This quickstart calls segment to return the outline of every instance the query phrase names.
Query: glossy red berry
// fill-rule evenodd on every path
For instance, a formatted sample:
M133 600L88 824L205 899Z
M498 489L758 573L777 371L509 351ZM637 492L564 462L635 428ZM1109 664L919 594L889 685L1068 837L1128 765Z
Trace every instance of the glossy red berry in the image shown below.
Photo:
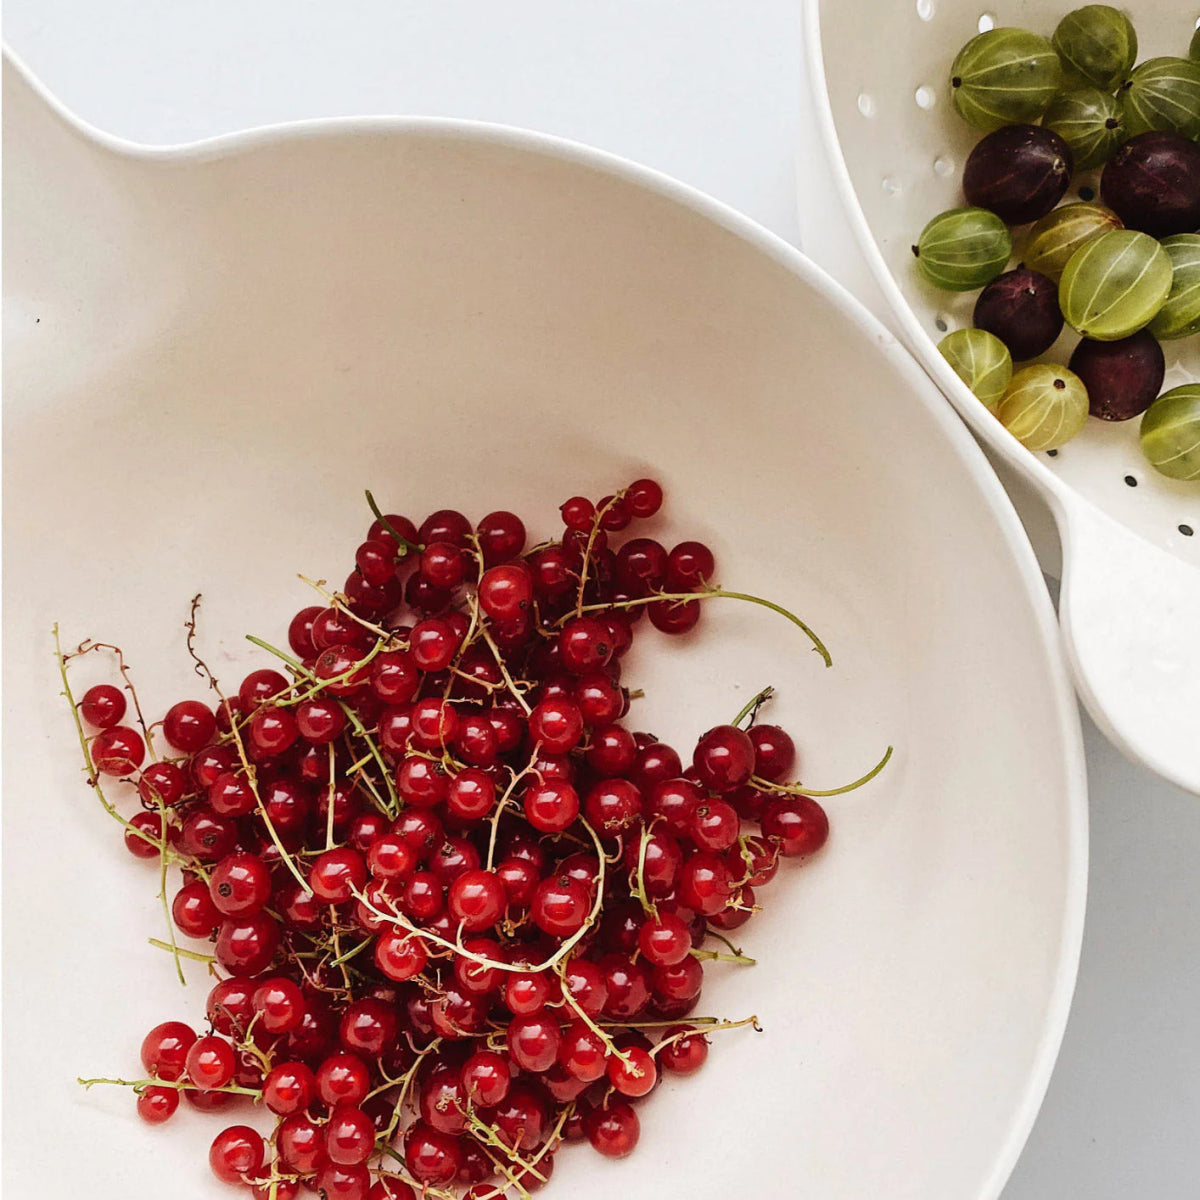
M661 912L658 917L649 919L642 925L638 935L638 944L642 954L649 962L657 966L669 966L678 963L690 954L692 946L689 928L676 914Z
M819 851L828 839L829 825L827 814L817 801L805 796L797 795L777 798L769 803L763 813L761 824L764 835L776 842L785 857L807 857Z
M604 668L612 657L613 647L607 626L595 617L581 616L572 618L562 628L557 642L563 666L573 674L581 675Z
M754 775L774 783L794 773L796 754L794 741L787 732L777 725L754 725L749 731L749 736L754 747L755 755Z
M535 925L545 933L553 937L567 938L579 931L586 922L592 905L592 901L585 887L575 880L565 876L556 876L541 881L534 893L530 907L530 915Z
M663 501L663 490L660 484L653 479L643 478L632 483L626 491L625 500L630 513L634 518L645 519L655 516L661 508Z
M543 833L560 833L569 828L578 817L580 806L578 794L569 782L551 779L541 783L536 783L527 790L523 798L523 805L526 818L532 827Z
M141 1062L147 1074L169 1082L179 1081L185 1073L188 1053L197 1040L197 1036L190 1026L178 1021L167 1021L156 1026L144 1037L141 1049Z
M138 781L138 793L143 802L150 805L170 807L176 804L184 796L186 787L186 778L183 771L177 764L166 761L150 763L142 772Z
M639 1046L629 1046L623 1052L625 1058L614 1056L609 1060L607 1070L609 1080L613 1087L623 1095L636 1098L646 1095L656 1085L658 1074L654 1059L646 1050Z
M91 757L96 768L100 773L115 777L131 775L141 764L145 756L145 743L137 731L127 726L116 725L103 730L92 739L90 746Z
M229 1127L217 1135L210 1147L209 1160L212 1171L217 1178L227 1183L240 1183L261 1174L265 1155L265 1147L262 1137L253 1129L245 1125Z
M261 858L247 853L237 852L227 856L218 862L210 875L209 890L214 907L225 916L244 916L258 912L264 907L271 895L271 880L269 871Z
M595 1108L586 1113L583 1120L584 1131L593 1148L606 1157L619 1158L627 1156L636 1147L640 1134L640 1122L634 1109L624 1101L614 1100L602 1107Z
M124 843L128 851L135 857L145 859L157 859L160 854L164 831L164 824L162 816L159 812L143 812L135 813L131 818L124 834Z
M375 964L387 978L401 983L414 977L424 970L428 957L423 941L415 934L399 930L381 934L376 940L374 951Z
M139 1117L148 1124L155 1125L164 1123L174 1114L179 1105L179 1091L173 1088L154 1086L148 1086L141 1091L137 1098L136 1107Z
M484 572L478 586L478 596L481 609L491 620L501 623L510 623L523 619L532 606L534 590L534 578L529 568L523 563L507 563L502 565L493 566Z
M693 755L693 766L702 785L718 792L728 792L746 783L753 773L755 760L755 746L749 735L735 726L723 725L711 729L699 739Z
M375 1150L375 1129L372 1120L361 1108L349 1105L338 1105L330 1114L324 1128L325 1147L328 1158L334 1163L344 1165L358 1165L366 1162Z
M442 1187L454 1180L461 1164L461 1151L457 1139L453 1136L431 1128L422 1121L416 1121L409 1127L404 1140L404 1159L409 1172L419 1183Z
M675 1074L684 1075L691 1074L703 1067L708 1055L708 1042L702 1033L689 1026L676 1026L667 1030L663 1039L664 1045L658 1052L657 1061L663 1070Z
M340 847L324 852L314 861L309 873L309 887L318 899L327 904L339 904L349 900L356 891L361 891L366 882L367 874L366 864L359 852L348 847Z
M217 1036L207 1036L194 1040L186 1055L186 1077L198 1090L207 1091L223 1087L232 1081L237 1065L236 1055L229 1042Z
M104 729L117 725L123 717L127 707L124 693L114 685L100 684L87 689L80 702L79 709L81 717L89 724L97 728Z
M506 895L503 883L494 873L479 869L468 869L454 879L448 889L447 902L451 917L468 932L480 932L496 924L504 914Z
M163 721L163 733L169 743L177 749L187 753L192 753L208 744L216 734L216 720L211 710L198 700L181 701L168 709Z
M481 1050L472 1054L464 1063L461 1074L462 1085L467 1098L474 1104L481 1107L492 1107L500 1103L507 1095L511 1082L511 1072L505 1057L491 1051Z
M252 1003L259 1019L259 1025L269 1033L276 1034L289 1032L300 1025L306 1005L303 994L296 982L284 977L274 977L261 982L255 990Z
M263 1102L269 1110L278 1115L287 1116L307 1110L311 1105L316 1095L316 1083L312 1070L305 1064L296 1060L278 1064L269 1071L263 1082Z
M219 928L215 945L215 954L218 962L232 975L251 976L258 974L271 964L279 943L279 924L263 911L247 916L226 918Z

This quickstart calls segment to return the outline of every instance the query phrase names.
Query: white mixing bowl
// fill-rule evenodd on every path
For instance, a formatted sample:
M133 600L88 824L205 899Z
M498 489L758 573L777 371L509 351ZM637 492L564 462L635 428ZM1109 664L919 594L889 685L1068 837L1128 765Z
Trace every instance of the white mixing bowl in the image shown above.
M1048 599L1016 517L976 445L913 360L858 304L789 247L720 205L662 177L592 151L529 134L445 121L360 120L265 131L162 152L120 144L74 122L10 65L6 72L5 762L7 1195L68 1197L76 1183L44 1186L48 1130L69 1130L70 1153L98 1200L226 1197L203 1160L219 1121L187 1111L159 1131L139 1125L128 1093L77 1088L75 1076L133 1074L142 1033L166 1017L203 1021L202 969L185 993L148 937L162 934L155 868L131 860L83 781L51 654L50 625L124 646L152 711L203 690L183 651L189 598L204 592L200 643L227 679L262 661L241 634L281 639L288 614L311 600L296 571L340 580L368 515L361 500L366 485L392 510L515 508L548 535L563 497L603 492L650 471L667 485L662 537L702 536L716 547L722 582L785 601L822 632L835 660L828 670L793 628L769 612L715 601L696 636L636 649L625 678L647 689L630 720L684 747L768 682L779 690L775 716L797 732L805 779L817 787L856 776L891 742L897 757L873 785L833 801L829 850L765 891L767 911L743 932L758 968L711 970L704 1008L728 1016L757 1013L766 1032L727 1034L698 1078L665 1084L643 1107L643 1143L629 1163L604 1162L584 1147L563 1151L548 1197L784 1197L993 1200L1036 1114L1066 1018L1081 937L1086 855L1084 776L1077 717ZM105 673L92 661L77 668L81 687Z

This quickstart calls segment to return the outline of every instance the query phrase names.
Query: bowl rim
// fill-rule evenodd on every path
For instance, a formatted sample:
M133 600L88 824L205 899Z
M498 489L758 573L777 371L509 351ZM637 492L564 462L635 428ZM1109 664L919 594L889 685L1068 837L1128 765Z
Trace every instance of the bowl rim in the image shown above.
M1029 599L1041 656L1048 672L1063 754L1063 781L1067 828L1067 872L1055 975L1037 1048L1023 1093L974 1200L998 1200L1031 1131L1049 1083L1067 1023L1078 972L1087 892L1088 828L1086 764L1079 712L1055 612L1032 547L1012 503L982 450L958 416L946 407L938 388L915 357L850 291L781 237L718 199L661 171L571 139L504 124L448 117L414 116L372 116L317 118L266 125L188 142L153 147L107 133L72 113L4 44L3 61L75 136L120 158L143 163L200 164L280 143L362 135L403 135L498 146L564 161L643 189L713 223L798 278L877 347L917 397L980 492L996 523ZM818 39L815 50L810 36L808 53L816 59L821 92L825 86ZM806 15L814 32L817 0L805 0ZM838 187L851 188L843 163Z

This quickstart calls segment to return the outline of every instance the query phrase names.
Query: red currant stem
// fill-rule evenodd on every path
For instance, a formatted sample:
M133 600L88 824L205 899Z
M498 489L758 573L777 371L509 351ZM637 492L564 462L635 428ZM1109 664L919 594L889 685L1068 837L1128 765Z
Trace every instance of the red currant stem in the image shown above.
M657 908L649 898L645 890L644 875L645 859L649 840L651 836L654 821L648 826L644 826L641 831L638 858L634 879L630 882L630 891L632 896L638 900L646 914L652 919L657 919L658 913Z
M774 686L767 686L750 699L734 719L732 723L735 727L739 727L743 719L750 715L752 725L757 716L758 709L774 695Z
M893 755L893 747L889 745L880 761L863 776L853 782L837 788L826 790L817 790L799 784L785 785L774 783L752 776L751 783L762 791L802 795L813 797L827 797L846 793L865 785L881 772Z
M77 1078L77 1083L88 1090L97 1085L112 1085L132 1088L139 1092L150 1086L168 1088L180 1091L201 1091L193 1083L184 1080L170 1081L155 1077L153 1078L131 1081L118 1078L95 1078L89 1079ZM211 1092L250 1096L257 1100L262 1096L261 1090L248 1088L237 1085L225 1085L221 1087L206 1089Z
M741 953L727 954L721 952L692 948L689 954L700 961L714 961L735 963L750 966L757 965L757 960Z
M528 763L520 772L513 774L511 781L496 806L491 819L486 869L490 872L493 868L494 856L498 830L498 823L509 801L516 786L521 779L533 771L538 752L536 746Z
M740 947L734 945L718 931L706 926L706 936L710 936L720 941L729 949L731 953L741 957L743 953Z
M343 613L362 627L374 633L377 639L386 642L390 640L392 636L390 632L381 626L368 621L353 612L346 604L340 594L331 593L324 586L325 580L312 580L302 574L297 574L299 579L310 586L327 601L328 605Z
M195 648L195 644L198 621L197 616L202 596L199 592L191 599L189 616L185 624L186 635L185 643L189 656L193 659L195 673L202 678L206 678L213 689L217 689L217 681L205 661L200 657Z
M235 1047L240 1051L252 1055L258 1062L265 1074L271 1069L272 1063L270 1055L260 1050L251 1038L252 1033L261 1016L260 1011L255 1011L242 1034L241 1040L234 1042Z
M105 796L91 755L90 748L68 678L67 658L61 650L58 625L56 622L52 630L55 642L55 652L63 685L62 695L68 700L80 744L89 783L106 812L129 832L162 852L163 842L122 816ZM173 863L191 866L191 860L168 847L166 851Z
M367 948L373 944L373 939L369 938L364 941L357 944L350 950L343 953L329 964L332 966L338 966L351 960Z
M527 717L531 714L532 710L510 674L501 654L485 625L480 625L480 632L490 649L506 685L523 709Z
M626 488L617 492L602 506L594 511L580 571L577 601L574 615L579 616L584 611L583 601L588 575L588 569L596 537L601 527L601 519L618 499L623 498Z
M588 916L581 928L563 942L553 955L540 964L534 965L498 961L468 950L459 942L451 942L428 930L415 925L399 912L386 912L377 907L359 890L352 893L369 911L381 920L405 929L425 941L491 968L511 973L540 973L552 968L570 953L596 922L604 898L605 862L603 847L599 838L586 820L580 817L580 823L592 838L600 861L596 884L596 896Z
M148 943L156 948L171 952L182 958L211 965L217 961L214 956L196 952L182 947L174 946L157 938L149 938Z
M361 777L369 783L372 795L380 809L390 818L394 820L398 815L401 805L395 789L391 774L388 770L375 740L365 728L356 712L347 704L339 699L338 703L354 730L365 743L379 768L389 799L388 803L384 802L366 774Z
M399 803L388 771L376 743L362 724L361 720L351 707L339 698L338 703L354 730L365 742L380 768L391 802L390 806L383 805L375 789L371 789L376 800L380 802L381 811L393 819L398 815ZM275 656L290 666L300 675L317 684L321 684L317 677L297 660L274 646L252 635L246 635L247 640ZM357 670L361 663L351 670Z
M558 964L555 969L562 981L562 993L564 1001L575 1013L579 1019L603 1041L609 1054L617 1058L626 1065L630 1064L631 1059L627 1052L622 1051L617 1048L612 1038L594 1020L582 1007L568 989L566 985L566 961Z
M747 1018L736 1021L720 1021L708 1018L684 1018L689 1026L703 1025L704 1029L687 1028L662 1040L647 1052L653 1057L669 1046L687 1037L700 1033L707 1038L708 1033L750 1026L756 1032L763 1032L755 1014Z
M498 1170L518 1192L523 1198L528 1196L528 1192L519 1182L516 1173L490 1153L488 1147L497 1149L502 1153L509 1164L513 1164L522 1171L533 1175L544 1183L546 1179L533 1165L522 1158L516 1151L500 1138L495 1128L485 1123L474 1112L470 1104L465 1112L466 1123Z
M148 753L152 761L158 758L153 745L151 728L144 719L138 696L122 651L118 646L109 643L93 642L89 640L81 644L76 653L85 653L93 650L108 649L117 657L118 669L125 682L125 690L129 693L132 700L137 722L143 733Z
M412 542L396 531L379 508L369 488L365 493L366 500L373 514L386 530L397 542L398 546L404 547L404 556L411 552L419 553L425 548Z
M168 862L166 853L167 847L167 808L159 796L156 801L160 819L161 838L159 851L160 871L158 898L162 907L168 933L169 944L180 985L186 987L186 980L183 972L170 905L167 895L167 876Z
M411 1086L425 1058L440 1046L442 1039L437 1037L418 1056L407 1072L399 1079L400 1091L395 1103L392 1117L387 1128L379 1137L386 1142L389 1142L397 1127ZM391 1083L369 1095L374 1095L396 1084Z
M664 601L681 603L712 598L730 598L762 606L782 615L804 632L823 659L826 667L832 666L832 659L824 644L814 631L795 614L767 599L746 593L736 592L714 586L692 593L655 593L648 596L617 602L601 603L584 606L581 612L624 609Z
M238 723L231 724L231 733L238 750L239 758L256 803L257 810L272 841L284 862L299 884L304 894L310 893L307 879L297 866L294 859L283 844L263 802L257 784L257 772L248 757ZM225 709L229 708L228 700L214 681L215 690Z
M331 741L328 745L328 754L330 779L327 790L326 841L326 851L333 850L335 843L334 834L335 812L335 805L334 801L337 775L335 749Z

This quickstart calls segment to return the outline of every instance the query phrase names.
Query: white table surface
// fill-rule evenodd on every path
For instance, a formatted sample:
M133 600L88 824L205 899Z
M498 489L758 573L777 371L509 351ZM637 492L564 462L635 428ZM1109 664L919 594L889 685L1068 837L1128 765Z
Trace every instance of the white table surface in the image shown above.
M798 0L335 0L7 0L4 39L69 107L102 129L148 143L177 142L295 118L372 113L416 113L476 118L535 128L597 145L669 173L744 211L789 241L803 241L875 310L884 315L833 198L807 103ZM1200 802L1125 762L1085 719L1091 798L1091 878L1082 966L1072 1014L1049 1095L1003 1200L1195 1200L1200 1191Z

